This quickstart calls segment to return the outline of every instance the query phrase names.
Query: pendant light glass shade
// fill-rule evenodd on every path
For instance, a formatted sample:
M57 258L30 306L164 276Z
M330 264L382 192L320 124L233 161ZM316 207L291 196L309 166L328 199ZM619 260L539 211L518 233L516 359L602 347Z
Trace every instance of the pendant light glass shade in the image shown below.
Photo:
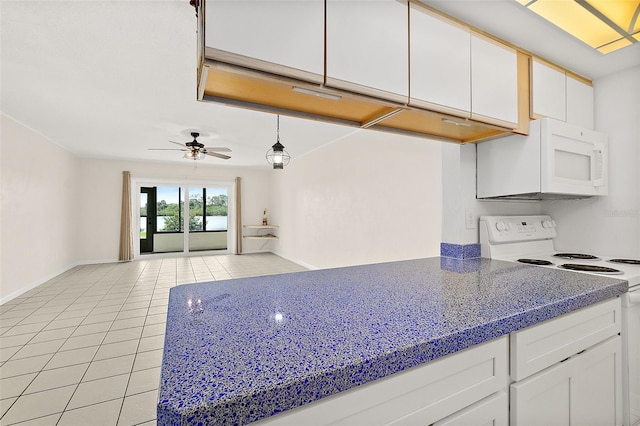
M268 163L272 165L274 169L282 169L288 164L290 160L290 156L288 152L284 149L285 147L280 143L279 138L279 114L277 117L277 142L267 151L266 156Z

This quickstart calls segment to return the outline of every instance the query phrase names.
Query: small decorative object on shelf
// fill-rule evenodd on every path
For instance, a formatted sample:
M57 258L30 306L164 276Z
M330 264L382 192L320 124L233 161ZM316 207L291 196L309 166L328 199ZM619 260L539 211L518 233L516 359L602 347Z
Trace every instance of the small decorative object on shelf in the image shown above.
M267 209L265 208L263 212L263 216L262 223L263 226L267 226L268 225L267 214Z

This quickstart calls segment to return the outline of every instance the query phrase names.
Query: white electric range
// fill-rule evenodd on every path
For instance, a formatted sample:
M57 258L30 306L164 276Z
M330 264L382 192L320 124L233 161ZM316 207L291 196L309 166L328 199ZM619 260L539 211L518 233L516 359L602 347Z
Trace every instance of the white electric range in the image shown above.
M623 385L624 425L640 425L640 259L631 259L599 254L575 252L557 251L554 246L554 239L557 235L555 222L549 215L537 215L533 216L484 216L479 219L481 255L486 258L530 264L546 268L554 268L570 270L579 273L602 275L627 280L629 284L629 292L622 296Z

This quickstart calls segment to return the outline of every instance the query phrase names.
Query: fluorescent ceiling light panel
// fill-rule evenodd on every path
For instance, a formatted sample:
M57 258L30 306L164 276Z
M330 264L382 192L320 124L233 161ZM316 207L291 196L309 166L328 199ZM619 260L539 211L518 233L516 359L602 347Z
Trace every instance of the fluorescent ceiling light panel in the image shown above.
M640 41L640 0L515 0L560 28L604 54L614 51Z

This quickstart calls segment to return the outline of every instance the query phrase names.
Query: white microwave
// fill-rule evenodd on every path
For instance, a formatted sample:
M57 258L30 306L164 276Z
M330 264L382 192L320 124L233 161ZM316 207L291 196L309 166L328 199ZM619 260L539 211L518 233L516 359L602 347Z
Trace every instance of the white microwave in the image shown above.
M529 136L513 135L477 144L477 198L482 199L491 198L528 200L553 199L569 199L608 195L608 138L606 134L548 118L531 121Z

